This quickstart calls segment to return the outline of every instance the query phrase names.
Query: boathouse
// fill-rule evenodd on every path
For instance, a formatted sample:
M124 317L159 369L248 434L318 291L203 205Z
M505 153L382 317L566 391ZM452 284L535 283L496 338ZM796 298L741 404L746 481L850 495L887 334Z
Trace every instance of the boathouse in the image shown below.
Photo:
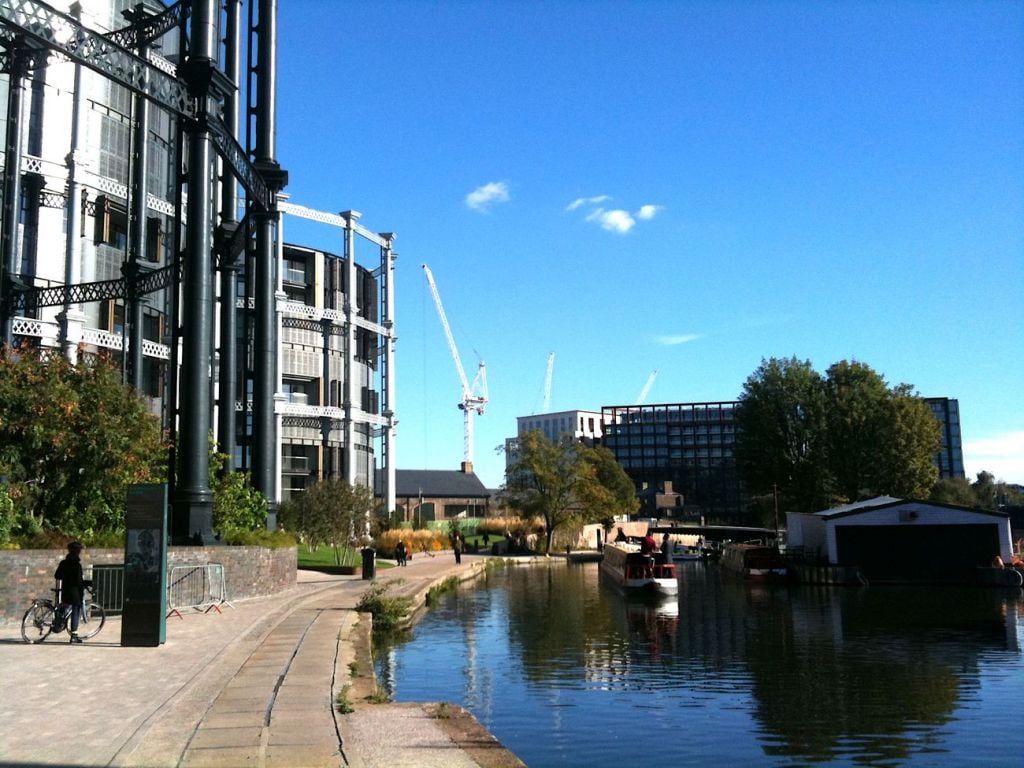
M848 570L855 569L869 582L969 582L978 579L979 568L989 567L997 554L1008 564L1012 556L1010 517L1000 512L882 496L810 514L787 513L788 550L806 562Z

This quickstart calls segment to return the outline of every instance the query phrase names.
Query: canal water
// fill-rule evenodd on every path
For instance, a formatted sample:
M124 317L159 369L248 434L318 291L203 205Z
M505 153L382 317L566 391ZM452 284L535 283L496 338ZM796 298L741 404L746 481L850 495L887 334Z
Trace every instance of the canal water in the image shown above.
M714 564L682 563L679 597L664 601L629 599L600 577L596 564L552 563L508 568L438 600L407 638L377 647L377 676L396 701L448 701L463 705L530 767L559 766L727 765L734 766L1024 766L1024 592L993 589L865 587L759 586L743 582Z

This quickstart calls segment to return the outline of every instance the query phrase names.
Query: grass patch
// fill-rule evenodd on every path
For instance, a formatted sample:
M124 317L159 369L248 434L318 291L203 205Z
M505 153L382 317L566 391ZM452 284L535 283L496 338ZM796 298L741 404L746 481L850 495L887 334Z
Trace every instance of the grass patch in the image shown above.
M485 563L485 573L489 574L493 572L502 570L510 566L512 562L504 558L488 558Z
M386 594L391 585L384 583L374 583L363 595L356 606L356 611L371 613L373 617L374 632L383 632L395 629L405 619L412 607L412 598Z
M347 547L340 547L338 552L341 562L337 562L334 549L331 545L322 545L311 551L306 545L299 545L297 555L298 567L313 566L361 566L362 562L361 552L353 548Z
M380 685L376 685L372 693L365 697L365 699L368 703L375 704L386 704L391 702L391 696L387 690Z
M428 591L425 600L427 606L432 606L444 593L453 592L457 590L460 582L456 576L449 576L442 582L431 587Z
M446 702L440 702L433 708L432 715L435 719L450 719L452 716L450 705Z
M350 676L355 677L359 675L359 668L357 663L354 661L348 664L348 667Z
M342 714L348 714L353 712L354 708L348 698L349 686L346 685L337 693L335 702L337 711Z

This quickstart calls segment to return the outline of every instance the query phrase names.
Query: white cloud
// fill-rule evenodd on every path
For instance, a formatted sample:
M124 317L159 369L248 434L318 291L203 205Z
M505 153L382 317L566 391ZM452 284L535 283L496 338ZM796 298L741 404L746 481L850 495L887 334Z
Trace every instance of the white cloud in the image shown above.
M606 230L622 234L630 232L635 226L638 220L645 221L653 219L658 213L665 209L662 205L644 204L634 214L622 209L605 210L600 204L613 199L608 195L598 195L589 197L581 197L574 200L566 206L565 211L569 212L578 210L585 207L589 209L584 221L597 223Z
M605 211L604 209L598 208L589 214L586 218L587 221L591 221L599 223L606 230L616 232L622 234L628 233L635 225L636 221L626 210L616 209Z
M1024 431L1013 431L982 438L965 441L963 447L965 469L968 479L973 480L980 471L984 470L990 472L999 480L1011 483L1024 483Z
M661 335L655 337L655 342L660 345L667 346L673 346L687 343L702 338L703 334L680 334L676 335Z
M510 198L507 182L490 182L477 188L466 196L465 202L468 207L476 211L486 212L492 203L508 202Z
M573 211L585 205L598 205L611 199L608 195L597 195L599 196L585 197L578 198L565 207L565 211Z

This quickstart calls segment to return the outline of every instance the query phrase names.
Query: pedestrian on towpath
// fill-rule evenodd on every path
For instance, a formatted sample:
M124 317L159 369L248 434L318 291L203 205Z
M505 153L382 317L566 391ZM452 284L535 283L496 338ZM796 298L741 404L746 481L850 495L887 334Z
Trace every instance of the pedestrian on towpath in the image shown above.
M396 561L399 566L405 566L407 558L407 550L404 541L399 540L395 547Z
M85 580L81 563L80 557L83 546L81 542L76 540L69 543L67 547L68 554L59 564L54 574L55 578L61 582L60 604L59 609L61 613L69 612L71 635L70 643L81 643L82 639L77 634L84 594L84 588L91 585L90 581Z

